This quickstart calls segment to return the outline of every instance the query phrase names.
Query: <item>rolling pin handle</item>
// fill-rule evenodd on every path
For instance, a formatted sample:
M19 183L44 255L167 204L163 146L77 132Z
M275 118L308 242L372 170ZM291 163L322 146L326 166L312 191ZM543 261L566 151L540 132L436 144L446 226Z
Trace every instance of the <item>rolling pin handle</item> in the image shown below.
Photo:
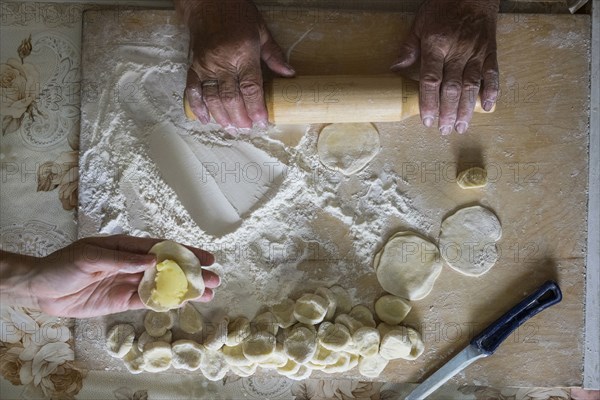
M489 355L493 354L500 344L516 329L529 319L540 312L549 307L560 302L562 298L562 294L558 285L553 281L547 281L535 292L526 298L503 315L472 340L470 344L475 346L483 352Z

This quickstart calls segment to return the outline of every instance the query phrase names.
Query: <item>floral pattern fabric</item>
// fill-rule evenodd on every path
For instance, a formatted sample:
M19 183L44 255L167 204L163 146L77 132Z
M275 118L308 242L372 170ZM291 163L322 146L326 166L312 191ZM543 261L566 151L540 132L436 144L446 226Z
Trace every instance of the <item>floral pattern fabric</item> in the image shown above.
M0 249L42 257L68 244L77 237L73 213L77 206L78 177L79 91L79 60L81 45L81 23L84 6L80 4L58 4L3 2L0 29L2 35L0 63L1 108L0 161L2 165L2 190L0 194ZM78 365L73 353L72 320L47 316L35 310L3 306L0 311L0 399L22 398L147 400L170 398L193 399L217 399L374 400L403 399L416 385L336 380L309 380L296 382L281 378L227 378L220 382L209 382L193 375L126 375L103 371L85 371L85 365ZM498 388L444 385L431 399L515 400L541 400L552 399L599 400L600 392L558 388Z

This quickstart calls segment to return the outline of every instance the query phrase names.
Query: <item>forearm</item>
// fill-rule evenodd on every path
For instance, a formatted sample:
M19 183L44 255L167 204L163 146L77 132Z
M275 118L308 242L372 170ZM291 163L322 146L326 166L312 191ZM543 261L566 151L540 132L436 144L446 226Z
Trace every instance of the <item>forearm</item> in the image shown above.
M38 258L7 252L0 250L0 303L3 305L9 305L38 308L37 300L31 291L30 286L35 270L35 262Z

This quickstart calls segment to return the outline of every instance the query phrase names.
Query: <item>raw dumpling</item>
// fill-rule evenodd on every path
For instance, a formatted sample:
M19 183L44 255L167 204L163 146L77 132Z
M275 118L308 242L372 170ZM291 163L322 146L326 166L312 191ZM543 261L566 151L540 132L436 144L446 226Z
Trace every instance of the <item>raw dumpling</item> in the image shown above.
M148 311L145 316L144 321L144 326L148 334L154 337L160 337L166 334L167 330L171 329L173 327L175 320L175 315L171 312L162 312Z
M135 331L133 326L128 324L118 324L111 328L107 335L106 346L107 344L107 351L112 357L123 358L132 348L135 337Z
M195 371L199 368L203 350L200 344L190 340L178 340L172 344L172 364L175 369L183 369L191 371Z
M486 208L479 206L473 206L461 209L445 219L442 223L439 243L442 256L451 268L465 275L472 276L479 276L488 272L498 259L498 251L495 243L502 237L502 230L500 222L495 214Z
M179 318L179 327L185 332L190 334L194 334L200 332L203 327L203 320L202 316L198 311L192 304L193 303L188 302L182 307L178 310Z
M296 320L304 324L315 325L323 321L327 313L329 302L324 298L315 294L305 294L296 301L294 309L294 316Z
M155 268L146 269L138 288L140 298L147 308L157 311L165 311L179 307L186 301L196 299L202 295L205 288L201 265L199 260L194 253L185 247L173 241L164 241L153 245L148 254L156 254L157 264Z
M392 236L375 257L374 264L378 280L384 290L397 296L411 300L420 300L427 296L431 291L435 282L442 270L438 248L432 243L411 232L399 232Z

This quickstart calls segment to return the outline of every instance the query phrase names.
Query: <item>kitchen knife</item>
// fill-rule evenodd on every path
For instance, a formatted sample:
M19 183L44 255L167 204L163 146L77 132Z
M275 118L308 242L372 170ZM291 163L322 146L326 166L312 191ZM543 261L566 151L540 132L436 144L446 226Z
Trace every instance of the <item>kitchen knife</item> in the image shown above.
M547 281L533 293L495 321L476 337L472 339L469 345L429 377L404 399L407 400L421 400L426 398L442 385L456 374L479 359L492 355L503 341L516 329L529 319L545 309L561 301L562 295L560 288L554 281Z

